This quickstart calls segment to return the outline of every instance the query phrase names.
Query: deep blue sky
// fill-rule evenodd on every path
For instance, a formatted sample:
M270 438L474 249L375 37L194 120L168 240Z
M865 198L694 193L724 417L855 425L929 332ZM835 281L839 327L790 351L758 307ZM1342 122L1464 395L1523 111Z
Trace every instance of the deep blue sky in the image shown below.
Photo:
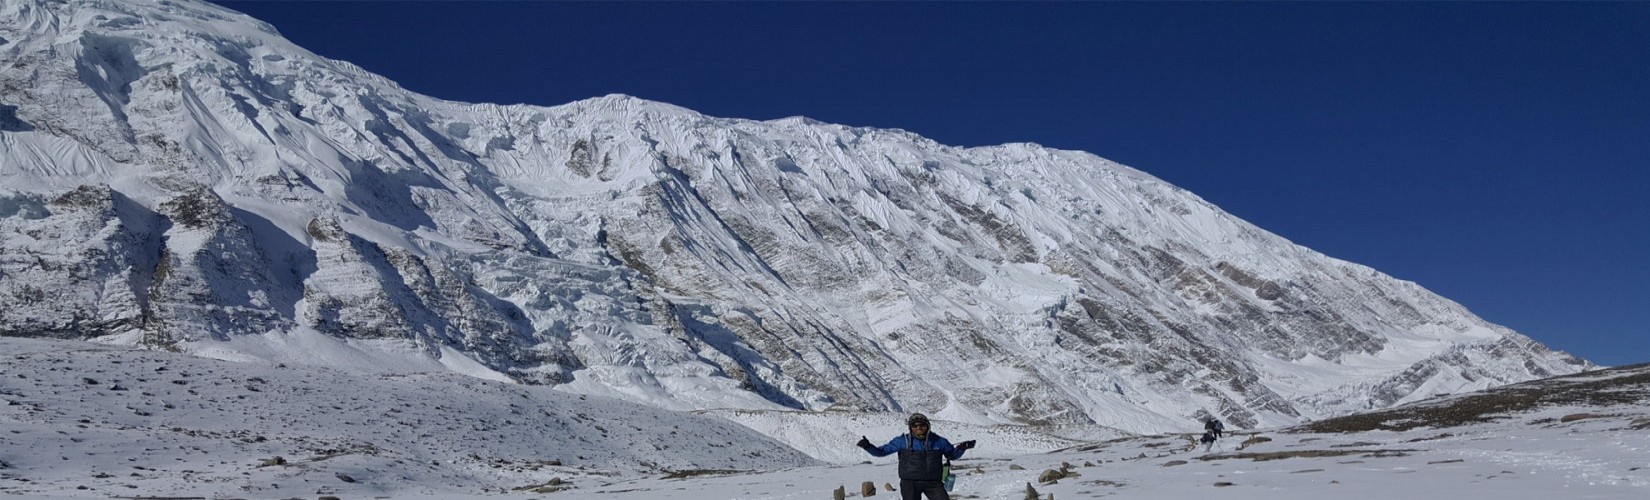
M1088 151L1161 177L1296 243L1406 279L1467 306L1480 316L1596 362L1615 365L1650 360L1650 3L853 3L243 2L219 2L271 23L290 39L324 56L355 63L420 93L458 101L552 105L615 93L668 102L715 116L764 119L801 115L832 123L905 129L947 144L969 146L1021 142Z

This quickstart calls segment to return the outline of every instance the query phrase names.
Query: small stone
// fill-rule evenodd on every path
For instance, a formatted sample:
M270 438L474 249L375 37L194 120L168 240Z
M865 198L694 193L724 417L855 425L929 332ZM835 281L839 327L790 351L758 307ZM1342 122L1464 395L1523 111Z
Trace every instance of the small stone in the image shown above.
M1039 475L1038 482L1042 484L1054 484L1058 482L1058 480L1066 477L1065 473L1059 470L1051 469L1047 469Z

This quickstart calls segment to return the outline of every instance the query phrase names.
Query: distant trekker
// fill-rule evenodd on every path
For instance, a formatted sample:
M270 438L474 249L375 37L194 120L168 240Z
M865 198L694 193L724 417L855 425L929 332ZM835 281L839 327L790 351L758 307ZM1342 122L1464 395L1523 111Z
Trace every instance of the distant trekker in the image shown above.
M1216 431L1208 430L1200 437L1200 442L1205 445L1205 451L1209 452L1217 441L1215 434Z
M1205 428L1206 432L1211 433L1215 439L1221 438L1223 433L1224 427L1223 423L1219 420L1211 417L1205 423Z
M919 500L925 494L929 500L950 500L944 483L949 472L949 461L961 458L965 450L975 447L975 441L971 440L952 445L947 439L930 432L930 420L922 413L913 413L906 422L910 432L896 437L886 444L879 447L874 445L864 435L856 444L873 456L880 457L899 453L898 469L901 500Z

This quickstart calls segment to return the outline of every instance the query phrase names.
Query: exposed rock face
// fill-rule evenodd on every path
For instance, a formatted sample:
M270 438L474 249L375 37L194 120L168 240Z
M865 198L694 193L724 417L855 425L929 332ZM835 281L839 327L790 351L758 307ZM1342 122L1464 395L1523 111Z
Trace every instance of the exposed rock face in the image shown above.
M156 268L158 216L105 186L84 186L55 196L32 193L0 194L0 248L0 330L0 335L80 339L114 333L137 332L147 324L148 287Z
M277 266L261 251L253 233L234 216L230 206L205 186L192 186L159 206L160 212L171 225L164 233L161 253L147 295L150 305L143 343L171 349L179 342L209 339L226 340L228 335L289 330L293 325L289 313L296 298L289 293L294 276L288 266Z
M22 1L0 4L0 9L0 235L0 334L70 338L116 337L189 352L266 334L313 330L343 340L404 343L449 362L461 357L516 380L631 398L672 408L842 408L937 412L956 420L1113 426L1144 432L1195 426L1195 418L1215 414L1236 428L1281 424L1578 370L1586 363L1497 326L1418 286L1290 244L1156 178L1091 155L1022 144L967 149L944 146L904 131L843 127L798 118L761 122L710 117L661 103L614 95L550 108L451 103L417 95L353 66L312 55L244 15L199 2Z

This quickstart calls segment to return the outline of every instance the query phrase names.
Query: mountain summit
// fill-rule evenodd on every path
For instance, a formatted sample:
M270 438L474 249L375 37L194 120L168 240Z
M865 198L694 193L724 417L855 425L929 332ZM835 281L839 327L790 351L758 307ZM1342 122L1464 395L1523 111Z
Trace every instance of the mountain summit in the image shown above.
M392 370L433 367L682 409L710 408L921 411L952 421L1112 427L1135 432L1187 429L1211 414L1238 428L1280 425L1582 370L1590 364L1477 317L1456 303L1363 266L1326 257L1238 219L1182 189L1091 154L1020 144L972 148L949 147L905 131L840 126L798 118L758 121L712 117L671 105L617 94L553 107L456 103L419 95L347 63L322 58L284 40L268 25L221 7L194 1L8 0L0 9L0 335L102 340L222 357Z

